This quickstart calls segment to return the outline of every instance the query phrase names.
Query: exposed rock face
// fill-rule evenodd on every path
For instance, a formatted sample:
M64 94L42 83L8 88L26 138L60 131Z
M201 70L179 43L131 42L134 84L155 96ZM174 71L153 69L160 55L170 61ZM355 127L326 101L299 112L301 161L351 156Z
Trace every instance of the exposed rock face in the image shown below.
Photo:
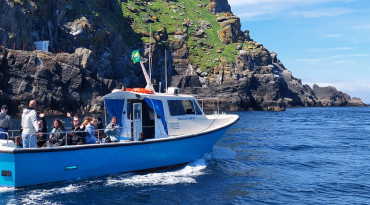
M229 5L227 0L210 0L209 7L208 6L208 11L213 14L224 12L230 12L231 14L231 9L230 5Z
M78 110L82 112L91 112L96 110L100 102L94 100L101 98L101 96L109 92L113 89L122 87L122 83L111 79L107 79L98 77L97 73L92 72L89 68L89 62L84 60L90 57L80 59L78 54L70 54L60 53L56 54L40 51L35 51L31 52L10 50L0 47L0 62L1 80L0 87L1 103L5 103L9 105L10 109L14 112L18 111L21 112L19 105L27 106L30 99L37 99L38 109L39 110L48 114L53 112L55 114L72 110Z
M239 42L242 42L246 39L246 35L241 30L240 18L236 16L231 16L227 17L220 17L216 20L220 23L222 30L218 31L218 36L219 36L222 43L227 44Z
M321 102L323 106L366 106L359 98L355 98L355 96L352 100L349 95L340 91L339 91L334 87L330 86L326 87L319 87L316 83L313 87L313 91L314 93Z
M347 106L357 107L368 106L364 103L363 103L361 99L356 97L352 97L354 98L350 99L346 105Z

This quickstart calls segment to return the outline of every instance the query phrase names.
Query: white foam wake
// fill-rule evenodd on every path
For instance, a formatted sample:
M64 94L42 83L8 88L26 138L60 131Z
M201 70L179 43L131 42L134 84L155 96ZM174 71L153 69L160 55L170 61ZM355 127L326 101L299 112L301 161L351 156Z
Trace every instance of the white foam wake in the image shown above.
M12 192L16 189L15 188L1 187L0 188L0 193Z
M151 173L142 175L138 175L124 176L116 178L111 178L107 180L106 185L122 184L130 186L141 186L166 185L170 185L182 183L196 183L196 177L204 174L203 169L205 169L207 165L205 159L202 158L190 163L180 170L166 172L160 173Z
M52 204L52 203L45 200L45 198L61 194L65 194L82 191L81 190L81 186L74 185L70 184L70 185L63 187L58 187L51 189L38 189L29 191L23 196L18 197L16 198L21 199L21 203L24 204L40 204L38 203L47 204ZM13 200L15 199L8 201L8 204L18 204L20 200Z

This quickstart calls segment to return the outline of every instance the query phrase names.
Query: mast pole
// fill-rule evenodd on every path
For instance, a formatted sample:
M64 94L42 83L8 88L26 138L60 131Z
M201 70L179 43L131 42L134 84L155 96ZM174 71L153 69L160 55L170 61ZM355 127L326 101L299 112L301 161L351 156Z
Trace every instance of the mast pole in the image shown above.
M151 48L151 44L152 46L151 41L152 36L151 27L151 23L150 25L150 39L149 54L149 76L150 82L152 82L151 79L151 75L152 63Z
M167 62L166 53L167 53L165 48L165 84L166 94L167 92Z

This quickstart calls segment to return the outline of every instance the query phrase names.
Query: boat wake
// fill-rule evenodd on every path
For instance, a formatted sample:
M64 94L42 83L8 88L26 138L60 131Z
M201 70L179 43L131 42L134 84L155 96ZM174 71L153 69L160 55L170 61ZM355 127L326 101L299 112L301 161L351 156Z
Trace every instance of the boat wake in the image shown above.
M183 168L179 170L156 173L142 174L130 174L130 176L125 175L123 176L113 178L113 177L107 180L106 185L110 186L111 185L123 184L126 186L143 186L166 185L170 185L182 183L196 183L196 177L204 174L203 170L207 167L207 163L205 159L201 158L187 165Z
M9 200L6 204L40 204L38 203L47 204L52 204L54 203L47 200L45 200L49 197L51 197L57 195L63 195L71 193L76 193L81 191L83 186L70 184L69 185L61 187L57 187L50 189L37 189L26 191L26 194ZM18 194L15 193L19 191L16 189L11 189L7 188L12 191L17 195ZM25 190L31 188L25 188ZM2 190L0 188L0 194Z
M107 186L115 185L134 186L144 186L167 185L171 185L183 183L183 184L190 183L197 183L196 177L207 174L206 169L207 166L212 159L235 159L236 155L235 151L234 151L227 147L214 147L211 153L206 153L203 157L195 161L188 164L180 170L172 171L166 171L157 173L139 174L134 174L132 173L118 176L114 176L108 179L106 183Z

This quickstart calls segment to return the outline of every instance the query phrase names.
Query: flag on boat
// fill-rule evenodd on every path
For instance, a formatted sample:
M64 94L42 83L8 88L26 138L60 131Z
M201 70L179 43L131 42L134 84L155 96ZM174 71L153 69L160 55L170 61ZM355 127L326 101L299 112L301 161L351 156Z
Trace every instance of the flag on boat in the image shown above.
M136 50L132 52L132 57L131 58L134 63L140 62L141 60L139 50Z

